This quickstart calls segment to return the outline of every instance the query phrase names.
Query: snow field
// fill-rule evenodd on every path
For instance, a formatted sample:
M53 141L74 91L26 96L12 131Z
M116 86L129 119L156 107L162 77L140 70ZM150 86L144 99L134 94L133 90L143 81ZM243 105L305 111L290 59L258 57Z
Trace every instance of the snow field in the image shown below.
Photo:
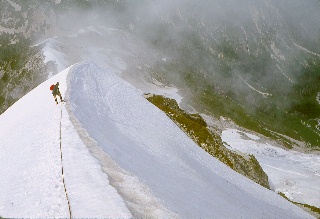
M88 62L76 66L70 76L70 95L69 99L70 109L81 125L101 149L111 157L120 167L136 176L144 185L148 186L150 190L166 208L182 218L204 217L241 218L307 218L311 216L273 192L262 187L233 171L200 148L191 140L161 111L146 100L141 92L109 71L101 69L93 63Z
M61 176L60 154L59 147L59 108L54 106L55 104L48 86L42 86L46 90L36 89L32 91L16 103L0 116L0 133L1 145L0 164L1 168L0 193L0 215L4 217L68 217L68 211Z
M236 129L227 129L222 132L222 140L226 142L233 149L248 154L252 154L256 157L263 169L269 177L269 181L273 190L284 193L288 198L295 202L304 203L315 206L319 208L320 206L320 158L318 155L310 154L305 154L294 151L286 150L264 143L259 143L259 137L251 134L242 132ZM250 139L242 139L241 134L247 135Z
M69 68L40 85L16 103L0 116L0 133L1 145L0 164L1 168L0 193L0 215L4 217L69 217L68 207L61 176L60 139L60 118L62 109L62 145L64 172L66 187L71 205L72 217L118 217L127 218L131 216L123 201L114 188L109 185L107 174L103 173L97 160L91 156L88 150L82 142L72 125L64 105L56 105L49 87L59 81L61 94L64 98L67 87L66 78Z
M86 62L65 70L40 85L17 102L0 116L0 165L1 169L0 192L0 216L5 217L69 217L68 207L61 176L60 139L60 121L63 158L64 177L73 217L113 217L129 218L133 216L171 218L213 218L312 218L310 215L273 192L264 188L233 171L200 148L191 140L162 112L146 100L141 92L109 71L102 70L93 63ZM67 97L65 104L56 105L49 89L50 85L60 81L60 89L63 97Z

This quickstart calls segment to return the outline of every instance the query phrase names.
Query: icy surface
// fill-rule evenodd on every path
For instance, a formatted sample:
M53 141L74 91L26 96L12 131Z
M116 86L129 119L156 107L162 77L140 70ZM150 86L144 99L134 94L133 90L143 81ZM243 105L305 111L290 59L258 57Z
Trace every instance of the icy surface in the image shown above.
M231 170L201 149L191 140L162 112L146 100L141 92L124 81L111 72L102 70L92 63L85 63L74 68L70 80L71 85L70 102L72 112L89 134L106 153L122 168L134 174L143 183L148 186L155 196L159 198L164 206L182 218L201 218L206 217L241 218L291 218L308 217L310 216L275 193L260 186Z
M43 51L45 58L44 62L47 63L50 61L54 61L57 66L57 69L59 72L63 70L68 64L66 60L66 55L62 52L64 44L61 43L54 38L51 38L46 40L41 44L44 44Z
M66 89L66 76L70 69L67 69L40 85L17 102L0 116L0 165L1 169L0 180L0 216L5 217L36 218L69 217L69 211L62 181L60 151L60 120L62 111L61 128L64 174L66 186L71 205L72 217L120 217L127 218L131 216L122 199L114 188L109 185L108 176L102 172L97 160L91 156L87 148L82 142L70 121L64 105L56 105L49 89L50 85L59 81L62 95L64 98Z
M276 192L282 192L289 198L294 201L301 203L306 203L320 208L320 156L312 154L305 154L294 151L289 151L264 143L260 143L253 140L259 140L259 138L252 138L252 135L248 133L243 133L236 129L227 129L222 132L222 140L224 141L234 149L248 154L253 154L257 159L269 178L271 185ZM251 140L242 139L241 135L245 134L251 138Z
M91 63L84 63L65 70L37 87L17 102L0 116L0 165L1 169L0 182L0 216L5 217L30 217L34 218L69 217L68 206L63 184L61 169L63 164L65 183L73 217L130 218L135 215L143 217L164 218L290 218L310 218L310 215L273 192L264 188L233 171L206 153L193 142L162 112L142 97L142 93L109 71L104 71ZM59 81L62 95L69 97L64 104L56 105L49 89L50 85ZM63 160L61 164L60 151L60 126Z

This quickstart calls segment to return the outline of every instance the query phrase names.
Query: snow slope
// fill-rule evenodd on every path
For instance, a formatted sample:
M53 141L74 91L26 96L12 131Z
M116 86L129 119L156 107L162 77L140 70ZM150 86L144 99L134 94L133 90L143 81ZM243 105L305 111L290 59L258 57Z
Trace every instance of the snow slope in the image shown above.
M107 175L103 173L97 160L91 156L88 150L80 139L69 118L65 105L56 105L49 89L50 85L59 81L63 98L67 89L66 82L66 77L70 69L68 68L39 86L22 98L0 116L0 164L1 170L0 179L0 216L5 217L18 217L22 218L33 217L69 217L67 201L62 181L60 150L60 121L62 126L61 130L64 173L65 181L73 217L122 217L127 218L131 216L122 199L114 188L110 186Z
M162 112L143 98L142 93L112 73L101 69L92 63L86 63L76 67L70 75L70 98L71 110L82 126L101 148L122 168L134 174L143 184L147 185L164 206L182 218L209 217L215 216L220 217L269 217L308 217L307 215L272 192L265 189L231 170L226 166L213 158L200 148L191 140Z
M69 217L68 204L68 196L73 217L91 217L128 218L132 217L195 218L310 218L310 215L273 192L264 188L233 171L201 149L192 141L161 111L144 99L141 92L109 71L101 69L92 63L83 63L67 69L40 85L16 103L0 116L0 165L1 169L0 182L0 216L5 217ZM59 81L63 97L66 97L66 104L55 104L48 86ZM65 193L61 170L63 166L67 197ZM62 147L63 161L60 157L60 142Z
M259 137L236 129L227 129L222 132L222 140L226 142L233 149L248 154L253 154L257 159L269 178L269 182L275 191L284 193L287 197L296 202L309 204L320 208L320 156L313 154L305 154L295 151L290 151L282 149L261 141ZM241 136L247 136L247 140L243 137Z

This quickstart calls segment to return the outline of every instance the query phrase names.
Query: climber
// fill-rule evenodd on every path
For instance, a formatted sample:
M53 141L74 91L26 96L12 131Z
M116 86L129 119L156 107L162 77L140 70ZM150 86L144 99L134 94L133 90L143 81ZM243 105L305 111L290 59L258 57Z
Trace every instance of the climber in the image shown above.
M55 85L51 85L50 90L52 90L52 93L55 100L56 104L58 104L57 98L57 94L60 98L60 101L63 102L65 102L62 98L59 88L59 83L58 81Z

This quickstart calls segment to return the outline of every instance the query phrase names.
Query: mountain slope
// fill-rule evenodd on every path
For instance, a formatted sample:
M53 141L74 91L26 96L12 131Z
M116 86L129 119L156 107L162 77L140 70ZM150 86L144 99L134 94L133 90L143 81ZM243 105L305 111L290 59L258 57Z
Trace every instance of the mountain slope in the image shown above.
M65 183L73 217L120 217L127 218L132 216L155 217L186 217L279 218L307 218L311 216L273 192L260 186L231 170L201 149L191 140L162 112L146 100L139 91L112 73L101 69L92 63L84 63L65 70L37 87L16 103L0 116L0 134L1 144L0 165L2 169L0 184L0 215L6 217L69 217L68 205L61 174L63 164ZM65 105L55 105L48 86L58 81L61 85L61 90L67 101ZM62 164L60 156L60 137L63 157Z
M280 206L286 206L282 199L270 191L263 188L234 172L201 149L178 128L166 115L144 99L142 92L137 90L116 76L112 72L104 71L91 63L86 63L75 68L70 76L71 90L69 99L72 112L85 130L110 157L123 168L134 174L145 184L150 188L167 208L176 213L181 217L208 217L215 215L222 217L297 217L296 213L283 211Z
M69 217L68 207L63 185L61 172L60 143L60 121L62 126L61 133L65 181L69 199L71 204L72 216L77 217L130 217L130 214L121 198L109 184L107 176L101 172L100 167L96 159L92 158L87 149L78 136L70 121L64 105L56 105L49 89L50 85L59 81L62 95L64 96L66 89L66 76L70 69L66 70L40 85L17 102L0 116L0 146L1 150L0 157L1 174L0 187L0 215L4 217Z
M234 0L225 1L217 0L212 2L204 1L198 2L182 0L163 1L141 1L137 2L127 1L97 1L93 3L73 1L38 4L39 9L43 8L52 14L52 18L43 18L35 24L47 24L43 34L36 36L38 48L42 48L49 74L59 71L77 62L90 59L105 67L114 67L123 78L135 82L135 86L141 88L144 81L152 83L156 80L167 85L172 85L179 89L185 105L193 107L200 113L209 112L216 117L222 116L230 118L239 125L274 139L290 148L299 146L288 138L300 141L306 146L316 150L319 145L319 105L316 98L319 91L320 50L318 37L320 32L318 22L320 18L319 1L303 2L296 0L290 2L281 0L260 0L254 1L244 0L240 3ZM275 135L274 132L279 132L282 136ZM34 23L31 18L29 24Z
M301 153L297 151L290 151L274 146L264 139L246 132L235 129L227 128L222 133L221 137L226 144L234 150L242 152L246 154L253 154L257 159L268 176L270 184L275 192L280 192L286 195L290 200L302 203L307 203L319 208L320 200L320 192L319 188L320 178L319 172L320 168L320 158L318 155Z

